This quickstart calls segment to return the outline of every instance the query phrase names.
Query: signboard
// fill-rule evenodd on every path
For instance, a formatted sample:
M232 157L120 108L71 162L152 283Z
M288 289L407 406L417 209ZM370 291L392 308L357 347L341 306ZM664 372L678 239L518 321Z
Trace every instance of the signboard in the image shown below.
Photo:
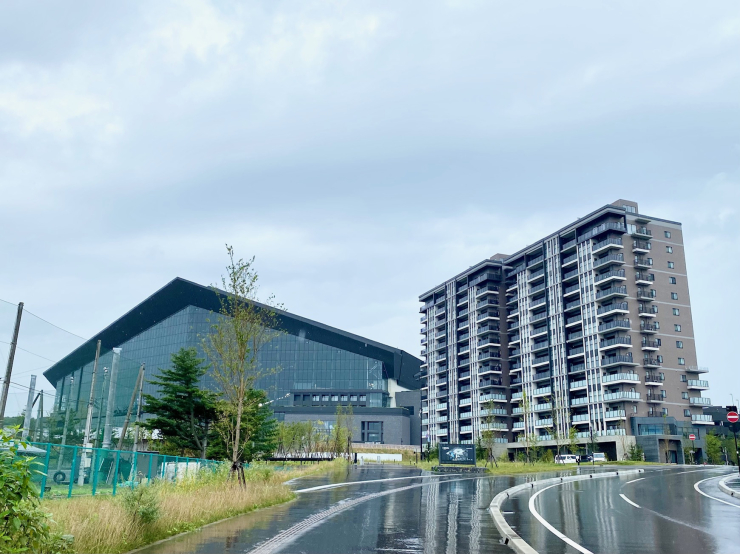
M737 423L740 418L737 412L733 411L731 411L727 413L727 418L728 422L733 423Z
M439 458L440 464L476 465L476 457L475 446L471 444L439 444Z
M694 441L696 440L696 436L693 434L689 434L689 440Z

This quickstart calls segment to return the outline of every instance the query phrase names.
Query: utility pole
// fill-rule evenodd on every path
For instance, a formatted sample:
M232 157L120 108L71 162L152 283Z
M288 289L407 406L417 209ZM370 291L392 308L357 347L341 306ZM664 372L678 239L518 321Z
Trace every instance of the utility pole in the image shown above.
M128 408L127 413L117 447L117 450L122 450L123 443L129 424L134 402L137 396L138 389L141 385L143 378L145 364L143 362L140 367L136 382L131 398Z
M27 403L25 411L24 423L21 436L22 440L26 440L30 432L31 418L32 414L32 410L34 403L35 388L36 380L36 375L32 375L30 381Z
M57 470L60 470L62 465L65 451L66 440L71 409L72 402L71 398L73 385L74 385L74 374L70 375L69 391L67 394L67 403L66 410L65 419L61 441L61 446L60 453L58 459Z
M109 383L108 398L106 409L106 415L102 448L110 450L112 438L112 423L114 412L117 378L118 369L120 361L121 348L112 348L113 354Z
M5 376L3 383L2 391L0 394L0 429L2 429L4 425L4 418L7 400L15 353L19 331L24 304L25 303L21 302L18 305L16 318L13 335L11 340Z
M39 407L37 412L37 416L35 429L34 434L34 442L40 442L39 438L43 438L43 403L44 393L42 389L38 394L39 402Z
M101 425L103 417L103 396L105 391L105 387L108 374L108 368L104 366L103 370L104 370L103 380L101 384L100 398L99 399L98 416L95 434L95 438L94 445L97 448L101 437L100 436Z
M86 420L80 466L78 480L78 486L84 486L84 476L87 459L87 450L89 442L92 420L92 416L94 400L94 392L96 380L96 376L100 353L101 345L101 340L97 340L96 351L92 374Z
M140 421L142 410L142 397L143 389L144 371L144 367L142 363L141 382L139 387L138 396L137 415L136 413L134 442L132 450L134 454L138 451L138 445L140 429Z

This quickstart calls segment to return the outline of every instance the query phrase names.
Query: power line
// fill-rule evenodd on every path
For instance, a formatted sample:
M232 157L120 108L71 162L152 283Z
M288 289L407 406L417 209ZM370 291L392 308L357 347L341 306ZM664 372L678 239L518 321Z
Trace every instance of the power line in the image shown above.
M66 333L81 339L85 341L89 340L89 339L76 334L44 319L41 317L26 309L24 309L24 312L29 314L49 325L58 329ZM3 299L0 299L1 302L4 302L12 306L17 306L17 304L8 301Z
M40 355L28 350L18 346L16 346L17 351L18 350L22 350L30 354L49 361L53 363L57 363L58 360L53 360ZM10 345L10 343L5 341L0 341L1 342Z

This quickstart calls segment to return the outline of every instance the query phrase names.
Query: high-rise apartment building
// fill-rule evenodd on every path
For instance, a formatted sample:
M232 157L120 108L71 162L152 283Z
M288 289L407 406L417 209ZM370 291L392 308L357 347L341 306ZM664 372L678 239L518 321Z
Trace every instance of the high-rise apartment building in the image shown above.
M683 446L690 432L700 436L695 448L703 449L704 426L712 425L711 417L701 412L711 401L700 393L709 387L700 374L708 371L697 364L681 223L639 214L636 202L621 200L597 210L513 255L496 254L421 295L423 372L426 382L422 394L422 434L427 442L474 443L484 430L491 430L495 441L512 452L534 444L551 448L574 440L606 452L611 458L622 457L631 444L640 444L649 459L683 461Z

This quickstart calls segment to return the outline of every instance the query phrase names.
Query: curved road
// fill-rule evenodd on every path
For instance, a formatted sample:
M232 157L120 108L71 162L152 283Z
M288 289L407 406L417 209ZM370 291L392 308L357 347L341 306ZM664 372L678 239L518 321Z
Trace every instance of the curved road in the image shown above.
M556 553L579 552L583 554L612 553L735 553L740 551L740 502L721 492L717 485L719 479L729 473L725 468L676 467L672 468L647 468L645 474L568 483L515 495L503 508L512 512L506 519L520 536L539 552Z

